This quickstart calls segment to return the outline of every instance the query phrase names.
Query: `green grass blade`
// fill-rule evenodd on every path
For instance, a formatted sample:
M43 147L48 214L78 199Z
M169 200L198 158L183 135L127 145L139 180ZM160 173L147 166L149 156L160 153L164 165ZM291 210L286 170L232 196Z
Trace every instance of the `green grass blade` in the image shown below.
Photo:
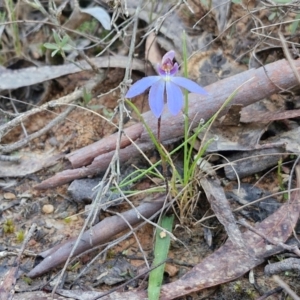
M186 141L189 137L189 128L188 109L189 111L188 104L188 94L187 90L184 90L184 140ZM185 185L187 184L190 179L187 175L188 175L189 166L190 162L190 158L188 154L190 153L189 149L192 147L187 143L185 143L184 146L184 178L183 180ZM185 30L183 33L183 60L184 78L188 78L187 60L187 56L186 37Z
M170 243L170 236L158 228L156 231L154 257L153 266L159 266L150 272L148 287L148 296L149 300L158 300L159 298L164 273L165 263L161 263L167 259ZM163 216L160 225L168 231L171 232L174 218L173 214L172 216Z

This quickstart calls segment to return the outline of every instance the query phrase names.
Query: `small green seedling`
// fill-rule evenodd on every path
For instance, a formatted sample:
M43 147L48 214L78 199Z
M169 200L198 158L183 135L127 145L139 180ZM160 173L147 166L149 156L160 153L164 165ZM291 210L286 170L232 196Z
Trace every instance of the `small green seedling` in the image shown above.
M66 217L65 219L64 217L64 222L67 224L71 223L71 218L70 217Z
M30 278L25 275L21 277L23 278L22 279L26 284L31 285L32 283L32 279Z
M87 91L85 87L83 90L83 102L84 106L88 106L86 105L91 101L92 97L92 94Z
M53 31L53 35L55 42L56 43L44 43L44 47L48 49L53 50L51 54L51 57L53 57L57 54L62 54L60 55L64 56L65 51L69 51L73 49L70 43L70 39L68 35L65 35L62 39L59 35L54 29Z
M75 271L79 269L81 265L80 262L76 262L75 264L71 266L71 271Z

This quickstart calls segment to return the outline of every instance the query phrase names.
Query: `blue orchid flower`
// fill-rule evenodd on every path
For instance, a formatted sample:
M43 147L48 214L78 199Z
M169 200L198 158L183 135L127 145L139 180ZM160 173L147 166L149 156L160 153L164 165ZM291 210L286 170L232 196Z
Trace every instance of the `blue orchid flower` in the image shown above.
M149 96L149 106L154 115L158 118L161 116L164 105L165 93L166 95L168 108L172 115L177 115L183 107L183 94L181 88L184 88L191 92L205 95L209 94L205 90L193 81L183 77L175 77L174 75L178 72L179 68L178 64L173 62L176 53L172 50L163 55L162 63L158 65L157 71L159 75L157 76L150 76L143 78L132 85L125 96L127 98L132 98L141 94L148 88L150 87Z

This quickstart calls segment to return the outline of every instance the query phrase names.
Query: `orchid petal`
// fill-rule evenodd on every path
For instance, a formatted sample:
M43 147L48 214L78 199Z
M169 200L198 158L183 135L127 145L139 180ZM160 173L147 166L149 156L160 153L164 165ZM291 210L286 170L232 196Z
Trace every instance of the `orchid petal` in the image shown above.
M204 95L208 95L208 94L204 89L194 82L193 81L183 77L170 77L170 81L179 86L191 92L200 94Z
M168 63L170 61L172 62L175 56L175 51L173 50L168 51L163 57L162 60L162 64Z
M175 63L170 71L170 75L173 76L174 75L178 72L179 68L178 64L176 63Z
M183 95L181 90L177 85L170 81L169 81L167 82L166 83L167 101L169 112L170 110L171 114L176 115L179 113L183 106Z
M164 76L168 75L168 71L167 73L163 68L161 68L160 64L157 68L157 71L160 76Z
M133 84L130 88L125 96L127 98L132 98L140 94L141 94L148 88L154 84L158 81L162 79L161 78L160 76L148 76L150 77L145 77Z
M161 80L155 83L154 83L150 89L149 96L149 104L150 108L154 115L158 118L161 116L163 110L164 104L164 97L165 85L165 81Z

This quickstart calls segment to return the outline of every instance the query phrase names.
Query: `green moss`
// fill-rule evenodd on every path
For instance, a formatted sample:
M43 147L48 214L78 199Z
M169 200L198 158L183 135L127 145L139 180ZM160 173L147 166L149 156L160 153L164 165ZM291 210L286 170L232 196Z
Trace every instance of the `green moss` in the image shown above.
M237 293L243 293L243 289L241 281L236 281L233 286L233 290Z
M90 21L86 21L81 24L78 29L79 31L84 33L91 34L95 32L96 28L99 23L96 19L92 18Z
M20 243L22 243L24 240L25 236L25 232L22 230L20 230L15 233L17 242Z
M9 219L5 220L2 226L3 230L3 231L5 234L9 234L14 233L15 229L15 226L13 220Z

